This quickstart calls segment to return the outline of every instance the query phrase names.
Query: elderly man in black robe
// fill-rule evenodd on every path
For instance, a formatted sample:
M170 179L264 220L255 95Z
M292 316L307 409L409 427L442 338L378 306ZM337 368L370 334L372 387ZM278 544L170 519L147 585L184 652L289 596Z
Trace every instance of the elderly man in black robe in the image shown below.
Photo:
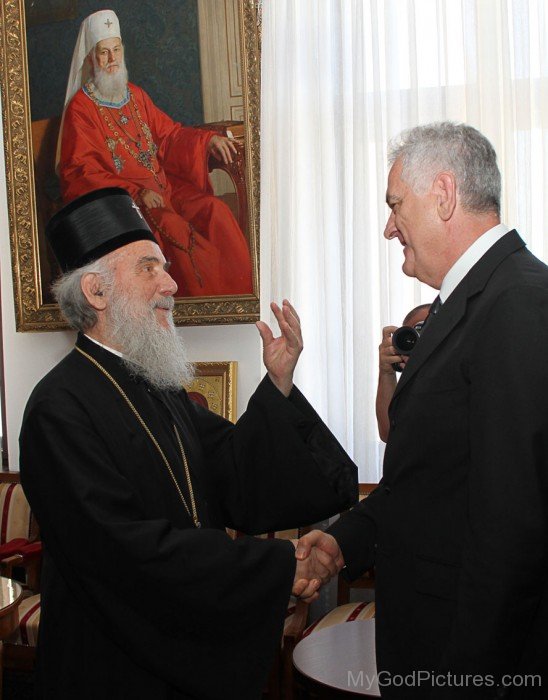
M282 632L285 611L290 593L312 598L318 586L343 565L320 552L303 562L295 559L295 542L246 536L233 541L224 530L228 526L251 534L313 522L349 506L357 497L357 469L291 380L302 345L300 322L289 302L272 306L282 334L276 338L266 323L258 322L267 373L235 426L191 401L181 386L189 375L189 365L172 321L173 296L177 288L167 271L167 263L139 211L125 191L113 188L93 192L66 206L48 225L47 235L64 272L54 290L66 319L79 331L75 348L37 385L27 405L21 435L21 479L40 526L44 545L42 612L37 665L37 697L60 700L211 698L258 698Z

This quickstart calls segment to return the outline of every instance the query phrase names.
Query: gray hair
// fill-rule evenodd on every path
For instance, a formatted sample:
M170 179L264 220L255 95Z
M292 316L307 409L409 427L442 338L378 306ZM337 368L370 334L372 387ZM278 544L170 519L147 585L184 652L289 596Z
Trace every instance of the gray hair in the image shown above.
M103 294L111 289L114 281L114 272L111 264L106 259L102 258L77 269L62 274L52 285L52 291L64 317L72 328L84 332L93 327L97 321L97 316L96 312L87 300L82 290L81 283L83 277L89 273L99 274L103 279Z
M404 132L395 140L389 144L389 162L391 166L401 158L402 166L402 178L419 194L427 191L437 173L444 170L450 171L456 176L457 188L463 208L472 213L494 212L500 216L501 184L501 176L496 160L496 154L490 142L476 129L468 125L449 122L440 122L415 127Z

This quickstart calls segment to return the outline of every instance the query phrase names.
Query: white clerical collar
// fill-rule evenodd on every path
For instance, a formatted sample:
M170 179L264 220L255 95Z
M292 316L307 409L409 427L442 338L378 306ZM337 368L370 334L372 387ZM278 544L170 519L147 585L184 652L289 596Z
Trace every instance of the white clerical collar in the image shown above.
M450 269L444 278L441 286L439 296L443 304L470 270L491 247L511 229L504 224L500 223L487 231L478 238L474 242L461 256Z
M86 334L84 334L86 338L87 338L94 343L106 350L114 354L119 357L123 358L123 354L120 352L108 346L101 343L97 340Z

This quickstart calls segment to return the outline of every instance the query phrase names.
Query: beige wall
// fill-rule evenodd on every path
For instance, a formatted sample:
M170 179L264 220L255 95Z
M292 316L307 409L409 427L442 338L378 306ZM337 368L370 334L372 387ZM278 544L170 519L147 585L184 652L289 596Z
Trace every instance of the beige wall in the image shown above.
M17 333L15 327L14 300L11 267L4 156L3 129L0 129L0 274L3 331L7 434L10 468L17 469L19 456L18 439L23 412L28 397L37 381L68 352L75 340L73 332ZM181 329L187 342L191 358L195 361L234 360L238 362L238 414L242 413L253 390L263 373L259 335L254 325L243 324L235 326L196 327Z

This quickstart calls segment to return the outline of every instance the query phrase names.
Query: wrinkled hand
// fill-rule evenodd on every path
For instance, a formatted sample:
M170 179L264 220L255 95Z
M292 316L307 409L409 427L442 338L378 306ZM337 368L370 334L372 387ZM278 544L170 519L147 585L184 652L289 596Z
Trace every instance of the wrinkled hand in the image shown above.
M145 207L150 209L155 208L162 207L164 203L163 197L158 193L152 190L148 189L143 189L140 193L140 199L142 203Z
M380 374L395 374L394 363L400 363L401 369L409 357L397 354L392 345L392 336L397 327L395 326L385 326L382 332L383 335L381 344L379 346L379 370Z
M291 540L296 549L297 563L292 593L307 602L311 602L317 598L320 586L325 584L337 574L341 567L331 553L325 551L317 547L312 547L304 557L298 555L301 540ZM328 536L334 542L334 538ZM331 545L327 548L333 549Z
M226 164L233 163L233 155L237 154L237 149L234 143L226 136L214 135L207 144L208 151L212 153L218 160L222 160Z
M256 322L263 344L263 361L271 380L278 389L287 397L290 393L293 386L293 373L303 347L303 343L299 316L288 300L284 299L281 310L276 303L272 302L270 306L277 320L282 335L275 338L268 324L262 321Z

